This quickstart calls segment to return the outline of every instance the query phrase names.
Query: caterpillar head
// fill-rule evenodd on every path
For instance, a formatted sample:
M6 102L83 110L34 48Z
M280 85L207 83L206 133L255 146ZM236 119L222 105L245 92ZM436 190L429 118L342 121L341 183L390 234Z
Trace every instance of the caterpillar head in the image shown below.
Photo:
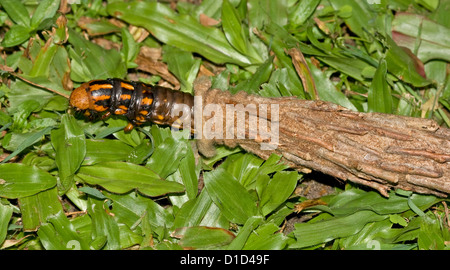
M88 91L89 85L89 83L84 83L79 87L77 88L71 93L69 101L70 106L74 108L77 111L83 111L89 109L90 109L91 98Z

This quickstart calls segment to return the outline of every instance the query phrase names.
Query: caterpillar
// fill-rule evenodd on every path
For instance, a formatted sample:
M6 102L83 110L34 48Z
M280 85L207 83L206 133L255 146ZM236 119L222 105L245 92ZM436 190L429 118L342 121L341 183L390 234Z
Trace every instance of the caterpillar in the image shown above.
M83 111L86 116L92 117L99 114L103 114L101 118L106 118L112 115L124 115L129 121L128 125L124 128L124 131L131 131L134 127L148 122L180 128L193 128L182 126L186 117L193 117L193 108L194 100L192 95L182 92L159 86L154 86L136 81L126 81L115 78L111 78L103 80L92 80L82 84L71 93L69 100L69 105L77 111Z

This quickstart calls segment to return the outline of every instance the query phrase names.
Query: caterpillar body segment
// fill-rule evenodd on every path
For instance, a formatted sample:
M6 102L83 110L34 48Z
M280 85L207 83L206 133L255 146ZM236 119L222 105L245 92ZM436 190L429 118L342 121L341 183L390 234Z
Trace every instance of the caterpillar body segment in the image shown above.
M158 86L152 86L141 82L131 81L126 81L114 78L115 79L98 80L94 80L84 83L73 91L69 99L70 106L74 108L78 111L84 111L87 116L103 113L103 117L107 117L113 114L125 116L130 122L124 131L130 131L136 125L140 125L148 122L180 128L192 128L193 124L193 108L194 100L192 95L182 92ZM183 125L190 122L192 124L187 127Z

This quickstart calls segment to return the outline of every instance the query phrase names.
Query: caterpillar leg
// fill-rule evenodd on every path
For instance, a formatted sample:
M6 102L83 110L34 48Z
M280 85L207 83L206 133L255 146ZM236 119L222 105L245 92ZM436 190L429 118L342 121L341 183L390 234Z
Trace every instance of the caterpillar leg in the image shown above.
M111 112L107 111L109 112L106 112L106 113L102 115L101 119L103 120L106 119L111 116Z
M128 124L124 129L125 132L131 132L129 131L133 130L134 126L132 123L128 123Z

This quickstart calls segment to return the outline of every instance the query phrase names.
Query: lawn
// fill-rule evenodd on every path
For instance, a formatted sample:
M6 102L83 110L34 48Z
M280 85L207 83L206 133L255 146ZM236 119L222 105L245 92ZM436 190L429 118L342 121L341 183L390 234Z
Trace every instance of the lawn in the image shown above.
M265 97L296 96L301 99L319 99L335 103L354 111L383 113L433 119L444 128L450 127L450 0L369 0L365 1L337 0L206 0L200 1L0 0L0 75L0 250L41 250L88 249L103 250L144 249L166 250L191 249L249 250L348 249L426 250L450 248L449 199L397 189L390 191L388 198L369 188L341 181L320 173L305 174L290 168L275 154L264 160L239 148L216 147L217 155L208 159L198 153L194 140L173 132L169 127L147 124L124 133L127 119L119 116L93 120L75 113L69 106L68 97L73 89L93 79L117 78L164 86L193 94L195 78L210 75L213 88L236 93L241 90ZM300 66L293 65L292 48L305 57Z

